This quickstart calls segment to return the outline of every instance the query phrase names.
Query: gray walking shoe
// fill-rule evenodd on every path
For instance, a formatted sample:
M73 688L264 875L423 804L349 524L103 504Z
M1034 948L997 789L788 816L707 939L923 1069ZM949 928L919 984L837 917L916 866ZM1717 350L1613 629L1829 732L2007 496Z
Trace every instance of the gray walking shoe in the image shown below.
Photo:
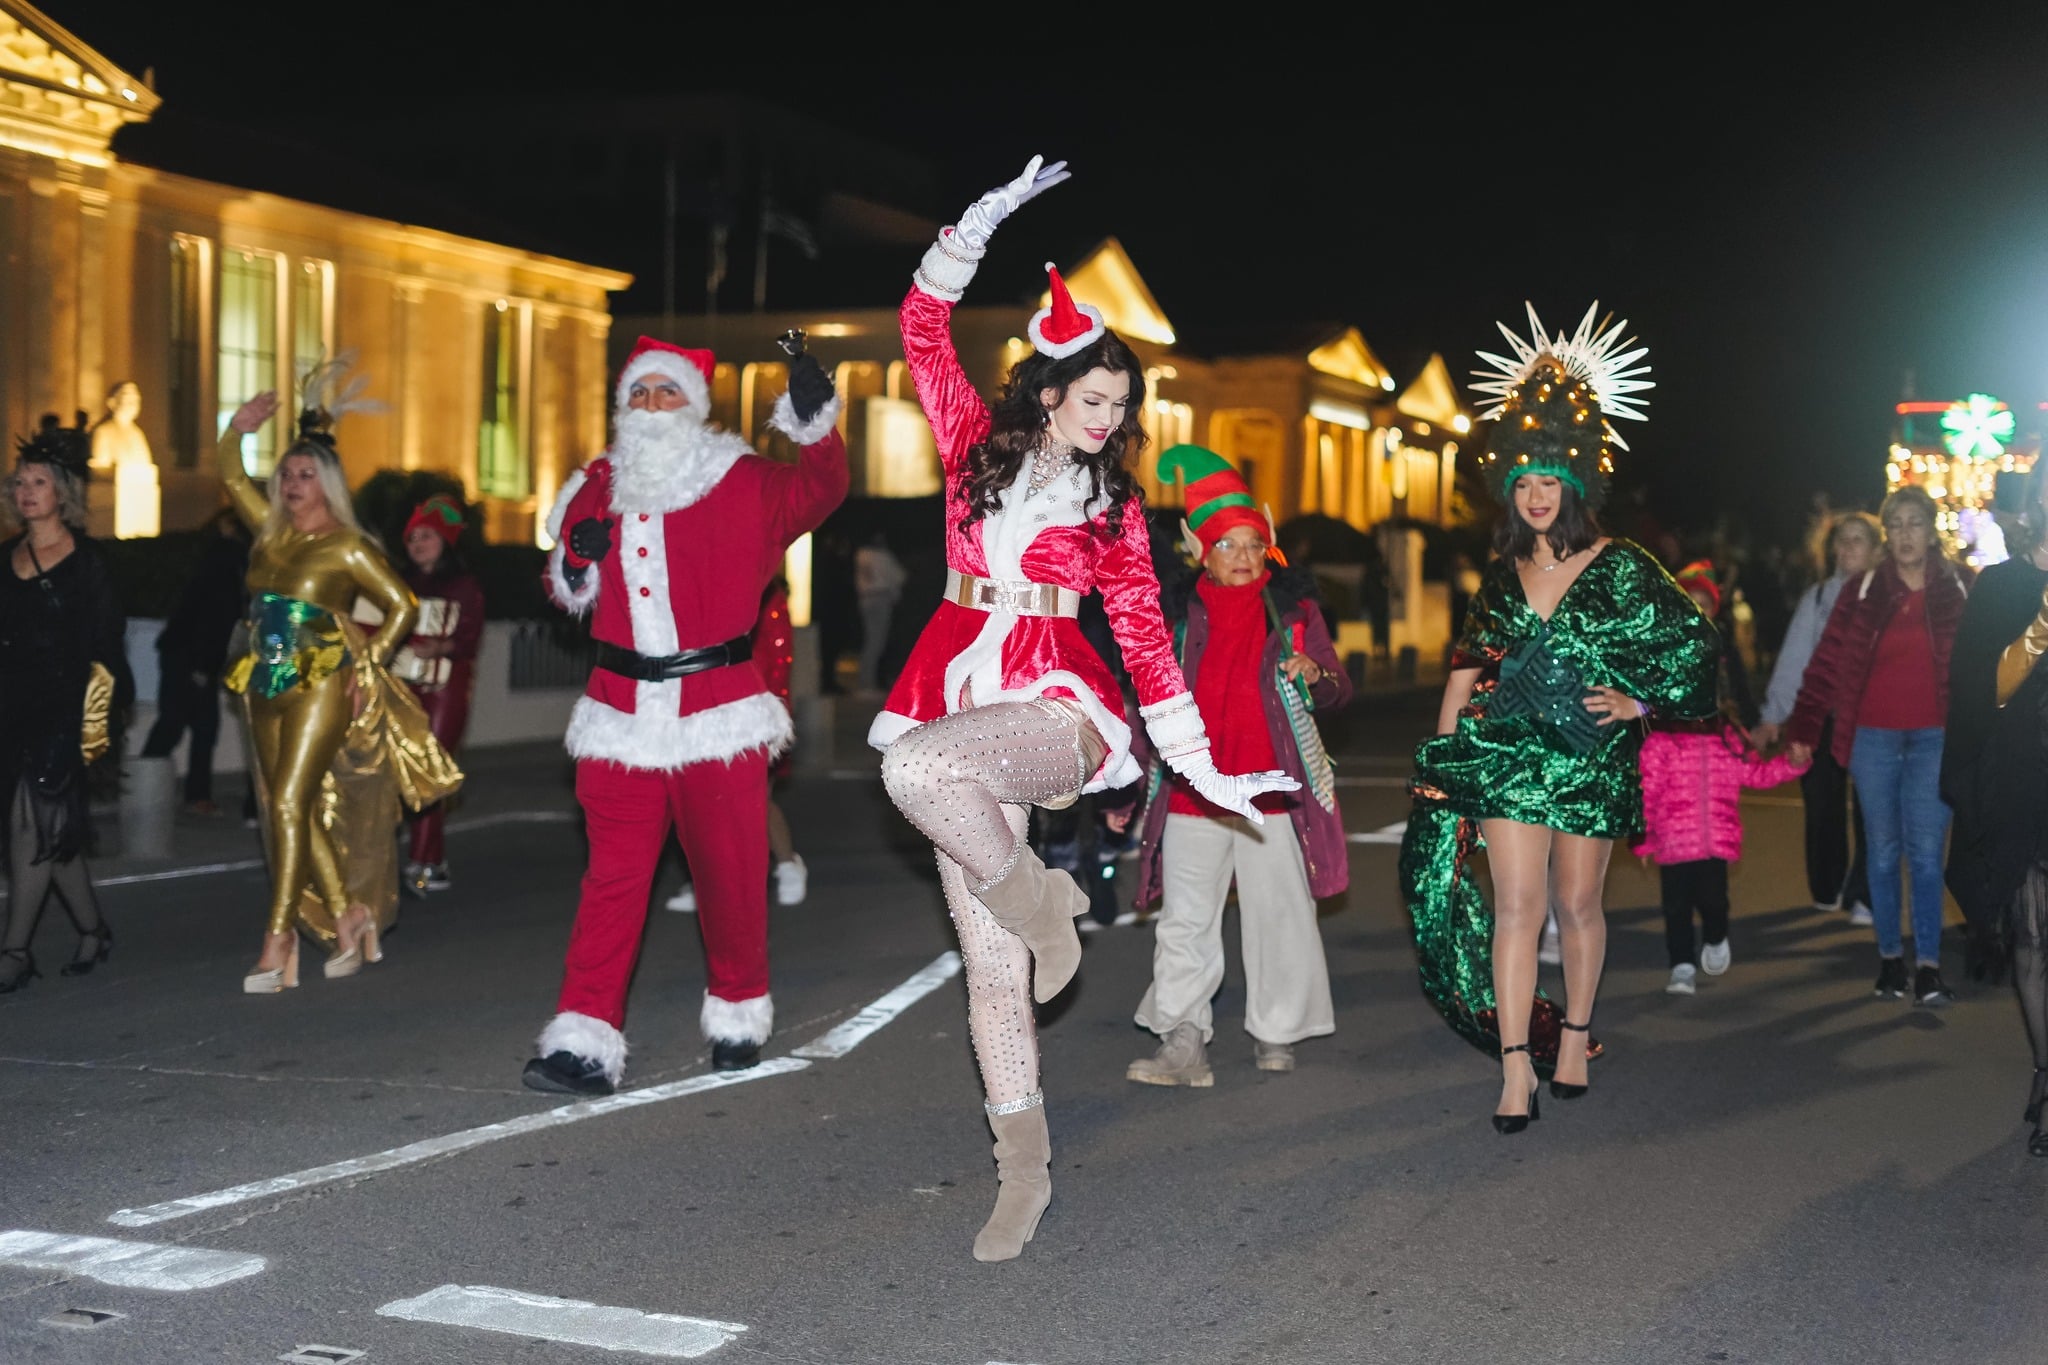
M1206 1049L1199 1027L1191 1023L1183 1023L1176 1026L1165 1035L1158 1050L1153 1056L1133 1061L1127 1068L1127 1080L1154 1085L1204 1088L1213 1087L1213 1074L1206 1058Z
M1295 1055L1293 1045L1285 1043L1272 1043L1254 1039L1254 1060L1257 1070L1273 1072L1291 1072L1295 1067Z

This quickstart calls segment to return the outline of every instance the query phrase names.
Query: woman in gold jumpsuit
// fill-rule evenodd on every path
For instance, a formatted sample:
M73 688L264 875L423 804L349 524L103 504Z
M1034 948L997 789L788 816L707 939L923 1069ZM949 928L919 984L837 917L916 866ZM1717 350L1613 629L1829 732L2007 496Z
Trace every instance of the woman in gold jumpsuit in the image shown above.
M242 462L241 437L257 430L279 409L276 393L266 391L236 411L218 447L219 472L238 512L255 534L249 566L251 653L232 668L226 683L245 696L253 746L268 800L264 818L274 876L264 949L243 986L248 993L272 993L297 984L297 918L333 948L323 975L342 978L381 958L378 919L367 904L349 895L340 857L320 817L322 784L366 698L354 663L357 648L380 667L409 635L417 612L416 598L355 520L331 435L332 410L311 400L300 418L298 438L278 462L266 496L249 477ZM349 618L359 596L380 607L384 619L366 640ZM333 914L332 930L299 916L302 897L309 887Z

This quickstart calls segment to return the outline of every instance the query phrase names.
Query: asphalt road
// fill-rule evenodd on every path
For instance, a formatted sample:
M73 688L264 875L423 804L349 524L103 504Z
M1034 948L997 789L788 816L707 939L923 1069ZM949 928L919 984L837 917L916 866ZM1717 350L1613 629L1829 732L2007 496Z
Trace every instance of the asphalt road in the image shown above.
M1751 797L1748 854L1735 873L1734 967L1688 999L1668 996L1654 872L1619 854L1609 884L1611 944L1592 1094L1504 1140L1488 1125L1499 1072L1445 1027L1420 993L1393 871L1408 755L1434 699L1367 697L1333 736L1352 847L1352 891L1324 908L1339 1030L1304 1046L1291 1076L1253 1070L1235 958L1219 1003L1213 1091L1134 1087L1122 1069L1153 1044L1130 1020L1149 973L1151 931L1142 923L1089 934L1080 978L1041 1018L1056 1195L1022 1259L981 1266L968 1249L995 1193L989 1141L930 853L892 811L862 751L797 781L784 802L812 872L808 901L772 912L777 1031L761 1072L715 1088L696 1025L703 975L693 918L658 907L680 871L665 870L631 1004L628 1091L613 1104L578 1108L521 1089L518 1072L550 1010L584 850L564 760L547 748L481 752L452 840L456 889L405 908L382 965L269 998L238 993L258 943L264 886L252 834L220 825L180 829L185 875L103 868L115 955L83 980L56 977L74 936L53 911L36 939L48 975L0 1005L0 1361L269 1362L573 1362L680 1357L771 1365L936 1365L1233 1362L2038 1362L2048 1359L2048 1163L2025 1156L2026 1043L2008 991L1965 982L1946 1012L1873 1000L1870 933L1804 904L1796 786ZM68 1308L120 1314L95 1327L48 1324Z

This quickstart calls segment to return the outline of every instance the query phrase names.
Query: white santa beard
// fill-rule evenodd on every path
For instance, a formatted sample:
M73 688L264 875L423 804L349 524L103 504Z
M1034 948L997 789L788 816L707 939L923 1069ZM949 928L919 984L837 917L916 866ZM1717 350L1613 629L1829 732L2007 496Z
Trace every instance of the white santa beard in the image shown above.
M617 416L617 436L610 453L612 510L621 513L662 513L690 506L713 488L749 446L743 439L707 424L695 409L686 408L671 412L629 410Z

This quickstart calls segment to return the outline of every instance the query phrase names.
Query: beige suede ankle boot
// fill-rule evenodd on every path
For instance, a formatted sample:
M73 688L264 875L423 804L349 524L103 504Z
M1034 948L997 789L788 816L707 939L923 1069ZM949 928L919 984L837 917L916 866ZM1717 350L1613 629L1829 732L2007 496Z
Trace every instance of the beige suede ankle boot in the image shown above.
M993 1212L975 1239L972 1254L977 1261L992 1262L1016 1258L1035 1233L1036 1227L1050 1200L1049 1135L1042 1102L1015 1113L989 1115L989 1123L995 1137L994 1150L998 1168L999 1192Z
M1009 872L992 885L973 893L997 922L1022 938L1034 957L1033 996L1040 1004L1051 999L1070 982L1081 960L1081 945L1073 919L1088 910L1087 896L1069 874L1047 868L1033 850L1024 847Z

